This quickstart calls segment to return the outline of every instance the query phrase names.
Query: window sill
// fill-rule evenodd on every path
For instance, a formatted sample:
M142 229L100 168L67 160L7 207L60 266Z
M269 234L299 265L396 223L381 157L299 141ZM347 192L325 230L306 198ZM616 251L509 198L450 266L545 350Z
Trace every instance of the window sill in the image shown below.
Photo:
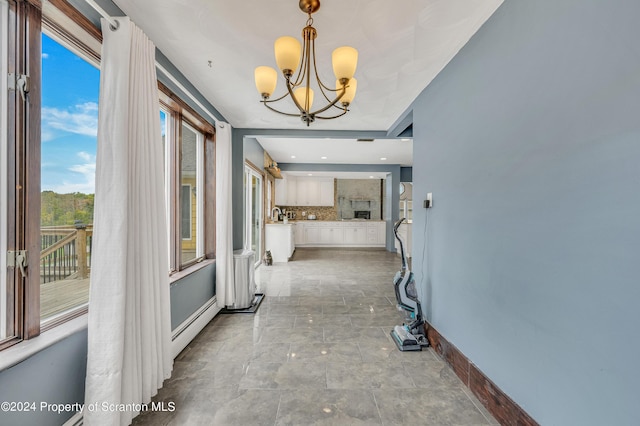
M201 261L171 275L170 274L169 280L170 284L174 284L177 281L186 277L187 276L200 270L207 266L215 263L215 259L205 259Z
M0 372L8 369L22 362L41 351L57 343L74 334L87 328L88 322L88 315L84 314L42 333L33 339L25 340L10 347L2 351L2 357L0 357Z

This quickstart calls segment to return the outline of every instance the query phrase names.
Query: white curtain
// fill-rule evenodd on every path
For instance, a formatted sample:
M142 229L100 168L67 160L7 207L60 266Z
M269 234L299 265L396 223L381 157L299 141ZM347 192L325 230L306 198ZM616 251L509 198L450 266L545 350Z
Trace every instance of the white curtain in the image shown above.
M233 233L232 210L232 158L231 127L228 123L218 122L216 126L216 293L217 303L220 308L234 304L235 300L233 257Z
M127 425L138 414L136 410L115 411L108 404L139 404L148 402L170 375L173 362L170 349L171 337L168 272L168 246L164 204L162 139L160 133L159 106L155 65L155 48L142 31L126 18L115 18L120 24L116 30L111 29L108 22L102 20L103 45L102 49L94 227L88 334L88 358L85 399L84 425Z

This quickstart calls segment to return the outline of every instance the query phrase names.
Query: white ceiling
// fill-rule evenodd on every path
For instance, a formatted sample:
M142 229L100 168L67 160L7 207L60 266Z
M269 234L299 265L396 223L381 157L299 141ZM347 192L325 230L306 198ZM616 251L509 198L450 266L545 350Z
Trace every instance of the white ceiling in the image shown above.
M498 7L503 0L322 0L322 6L314 16L314 26L318 32L316 47L320 77L329 85L334 81L330 63L332 49L349 44L359 50L359 61L356 75L358 86L356 97L347 115L336 120L320 120L311 124L311 129L352 130L388 130L407 109L413 101ZM289 118L267 110L261 103L253 81L253 69L261 64L276 67L273 55L273 42L278 36L289 35L299 38L307 16L300 11L296 0L230 1L216 0L115 0L116 4L144 31L155 44L235 128L302 129L306 127L298 118ZM281 78L275 94L283 93L284 82Z
M354 139L320 139L284 138L261 137L257 139L263 147L277 163L336 164L371 164L380 165L389 164L407 166L411 166L413 157L413 139L376 139L371 142L359 142Z

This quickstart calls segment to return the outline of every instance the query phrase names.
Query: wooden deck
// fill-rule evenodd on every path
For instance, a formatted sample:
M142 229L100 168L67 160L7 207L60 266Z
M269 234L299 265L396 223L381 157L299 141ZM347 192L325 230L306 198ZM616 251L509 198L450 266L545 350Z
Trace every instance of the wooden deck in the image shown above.
M47 283L41 284L40 291L41 315L41 319L47 319L71 309L87 303L89 298L89 278L83 279L69 279L54 281Z

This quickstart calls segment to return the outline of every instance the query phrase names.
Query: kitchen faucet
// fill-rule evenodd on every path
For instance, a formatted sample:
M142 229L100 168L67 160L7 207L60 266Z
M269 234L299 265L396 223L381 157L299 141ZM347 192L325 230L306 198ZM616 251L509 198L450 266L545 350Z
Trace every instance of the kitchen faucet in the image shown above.
M279 221L279 216L282 215L282 212L279 207L275 206L271 211L271 216L272 220L277 221ZM277 209L278 214L275 218L274 220L274 211L276 211Z

